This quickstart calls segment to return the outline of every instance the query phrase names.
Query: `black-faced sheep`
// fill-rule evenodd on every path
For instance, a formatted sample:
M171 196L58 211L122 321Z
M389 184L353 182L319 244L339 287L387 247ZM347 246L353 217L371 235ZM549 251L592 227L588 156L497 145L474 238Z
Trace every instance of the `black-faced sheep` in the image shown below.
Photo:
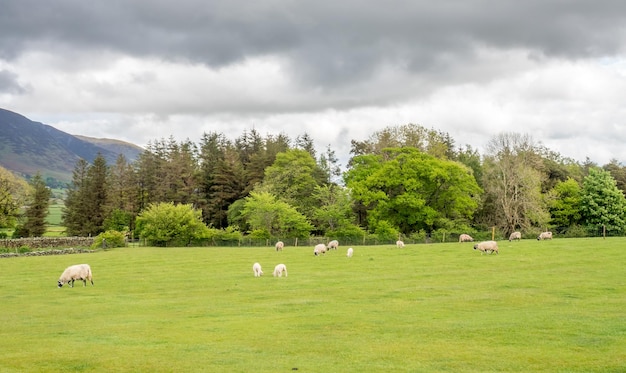
M347 257L350 258L353 256L353 248L348 248L347 253Z
M547 232L542 232L537 238L537 240L547 240L547 239L551 240L552 238L552 232L550 231L545 231Z
M90 266L87 264L81 264L77 265L73 265L66 268L60 277L57 284L60 289L66 282L72 288L75 280L79 280L83 281L85 288L87 281L91 282L92 286L94 285L92 273Z
M516 232L511 233L509 237L509 241L517 240L521 240L521 232L516 231Z
M497 254L499 253L498 248L496 241L484 241L474 245L474 250L478 250L481 252L481 256L484 253L490 253L490 254L494 252Z
M397 241L396 242L396 246L399 248L404 248L405 245L403 241L399 240Z
M282 251L284 247L284 243L282 241L278 241L275 245L276 251Z
M327 249L330 250L332 249L337 250L339 244L337 240L333 240L329 242L327 246Z
M279 264L275 266L275 268L273 274L274 277L282 277L283 272L284 273L286 278L288 276L287 269L285 265L286 264Z
M259 277L263 275L263 273L261 265L258 263L254 263L253 268L254 275L255 277Z
M327 249L325 244L319 244L314 247L314 255L317 256L321 255L326 253Z
M473 242L473 238L470 235L466 234L461 234L459 237L459 243L464 242Z

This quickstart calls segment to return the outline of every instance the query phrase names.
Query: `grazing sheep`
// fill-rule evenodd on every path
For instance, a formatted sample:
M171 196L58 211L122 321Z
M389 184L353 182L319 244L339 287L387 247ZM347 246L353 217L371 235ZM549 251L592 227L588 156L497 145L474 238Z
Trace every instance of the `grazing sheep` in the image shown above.
M473 242L473 238L470 235L466 234L461 234L459 237L459 243L464 242Z
M353 256L353 248L349 248L347 251L347 257L350 258Z
M552 239L552 232L550 231L545 231L547 232L542 232L537 238L537 240L543 240Z
M314 251L314 255L317 256L324 254L325 255L327 248L325 244L319 244L315 246Z
M396 246L399 248L404 248L405 245L403 241L399 240L396 242Z
M255 277L259 277L263 275L263 273L261 265L258 263L254 263L253 268L254 275Z
M82 280L85 287L88 280L91 282L92 286L94 285L91 268L88 264L80 264L78 265L73 265L66 268L60 277L58 281L58 287L61 288L66 282L70 287L74 287L74 280Z
M333 240L329 242L327 246L327 249L330 250L332 249L337 250L339 244L337 240Z
M484 241L474 245L474 250L478 250L481 251L481 255L484 253L490 253L490 254L494 252L497 254L499 253L498 248L496 241Z
M517 240L521 240L521 232L516 231L516 232L511 233L510 238L509 236L509 241Z
M273 274L274 277L282 277L283 272L284 273L286 278L288 276L287 269L285 265L286 264L277 264L275 268Z
M284 247L284 243L282 241L278 241L275 245L276 251L282 251Z

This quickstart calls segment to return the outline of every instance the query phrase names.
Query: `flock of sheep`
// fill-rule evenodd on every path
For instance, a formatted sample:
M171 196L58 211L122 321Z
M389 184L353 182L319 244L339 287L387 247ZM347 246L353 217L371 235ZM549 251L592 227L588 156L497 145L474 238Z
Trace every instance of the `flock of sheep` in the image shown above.
M57 283L59 288L66 284L73 288L75 281L83 281L84 288L89 280L94 286L92 270L88 264L79 264L67 267L61 275ZM474 244L474 250L479 250L481 254L486 253L490 254L494 253L499 254L498 246L496 241L490 240L481 242ZM315 246L313 252L315 256L325 255L328 250L337 250L339 246L339 242L335 239L326 244L321 243ZM282 277L282 275L288 276L287 268L285 264L281 263L275 266L273 273L273 277ZM262 267L257 261L252 267L255 278L263 275ZM541 233L536 240L543 240L552 239L552 232L548 231ZM473 238L467 234L461 234L459 237L459 243L466 242L474 242ZM518 240L522 240L521 232L513 232L509 237L509 241ZM282 251L285 245L282 241L278 241L275 245L276 251ZM355 250L351 247L347 249L346 257L351 258ZM402 248L405 246L403 241L399 240L395 243L398 248Z
M481 252L481 254L486 253L490 254L495 252L497 255L499 252L497 242L492 240L480 242L474 245L474 250L477 250ZM552 239L552 232L546 231L539 234L536 240L543 240ZM467 234L461 234L459 237L459 243L464 242L473 242L473 238ZM522 237L521 232L517 231L512 233L509 237L509 241L517 240L521 240Z

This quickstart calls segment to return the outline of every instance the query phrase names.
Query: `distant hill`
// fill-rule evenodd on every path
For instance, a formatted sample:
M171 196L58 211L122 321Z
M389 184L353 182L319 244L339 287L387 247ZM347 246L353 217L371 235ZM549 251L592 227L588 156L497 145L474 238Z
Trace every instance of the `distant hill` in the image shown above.
M135 161L143 149L135 145L112 139L97 139L71 135L39 122L34 122L19 114L0 108L0 165L25 177L34 175L39 171L44 178L53 178L59 181L68 182L72 180L72 173L78 160L82 158L91 163L100 153L104 156L108 164L114 164L119 154L124 154L129 162Z

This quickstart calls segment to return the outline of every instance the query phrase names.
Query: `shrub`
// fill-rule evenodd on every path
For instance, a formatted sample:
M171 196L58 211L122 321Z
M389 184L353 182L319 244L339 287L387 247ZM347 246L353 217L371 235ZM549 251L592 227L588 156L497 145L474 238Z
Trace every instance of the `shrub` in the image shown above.
M112 230L108 231L104 232L95 237L94 241L90 248L93 249L103 248L103 249L119 247L126 247L126 238L124 233L118 231Z

